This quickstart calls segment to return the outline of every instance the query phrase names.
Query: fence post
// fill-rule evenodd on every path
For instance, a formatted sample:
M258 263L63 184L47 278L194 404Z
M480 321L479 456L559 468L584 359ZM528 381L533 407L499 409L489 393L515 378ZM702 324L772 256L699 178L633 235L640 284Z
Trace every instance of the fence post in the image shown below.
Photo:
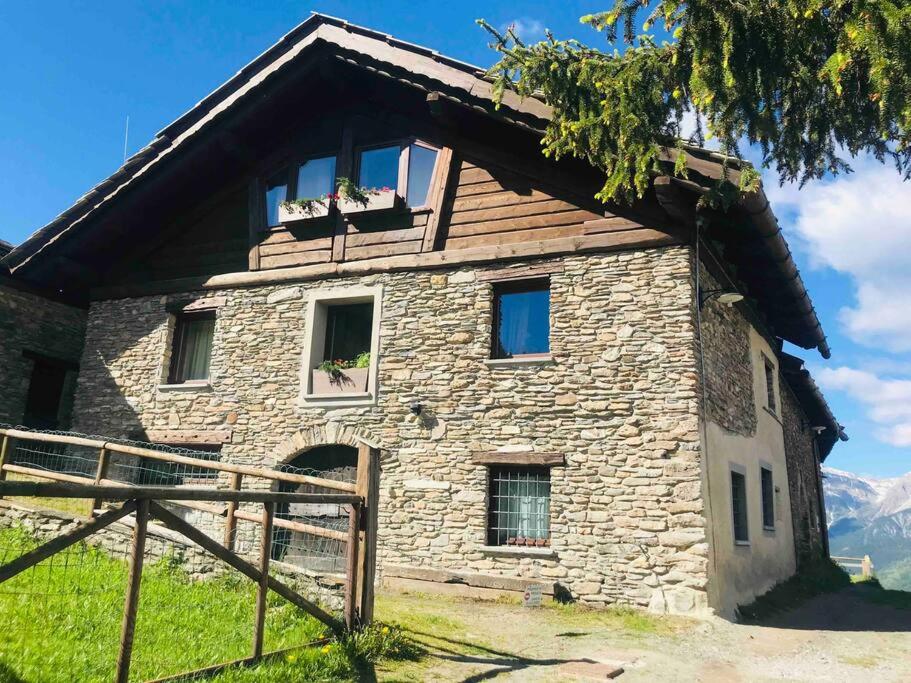
M6 474L2 467L6 464L11 439L8 435L4 434L2 438L2 443L0 443L0 481L4 481L6 477ZM0 499L2 499L1 495Z
M235 501L229 501L227 508L227 512L225 524L225 533L223 545L229 550L234 551L237 522L236 514L239 504ZM231 490L238 491L241 489L243 475L239 473L233 473L231 479Z
M871 559L869 555L865 555L862 560L861 565L862 576L865 578L870 578L873 574L873 564Z
M360 561L359 545L361 506L353 503L349 508L349 521L346 554L345 615L346 625L350 631L356 627L358 620L358 565Z
M361 531L359 549L358 598L360 621L363 626L372 622L373 614L375 571L376 567L376 543L377 513L379 486L379 450L363 443L358 447L358 462L356 492L365 501L361 510L359 527Z
M260 567L260 577L257 595L254 631L253 656L256 660L262 656L264 637L265 620L269 579L269 564L271 556L275 502L265 502L263 510Z
M102 447L99 452L98 463L94 483L96 485L100 485L102 481L107 477L109 462L109 452L106 448ZM92 502L92 508L90 512L91 517L95 517L95 510L100 508L103 502L102 499L96 498Z
M129 673L135 630L136 616L138 607L147 527L149 512L149 500L139 500L137 506L136 521L133 533L129 572L122 626L120 648L117 665L116 683L128 683Z

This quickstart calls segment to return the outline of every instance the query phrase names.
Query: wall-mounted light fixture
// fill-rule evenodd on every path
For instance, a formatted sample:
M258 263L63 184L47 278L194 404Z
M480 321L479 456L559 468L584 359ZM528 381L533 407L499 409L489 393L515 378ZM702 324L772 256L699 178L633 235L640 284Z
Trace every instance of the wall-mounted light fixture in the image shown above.
M699 296L699 308L702 309L707 302L713 299L717 299L721 303L730 306L743 300L744 296L737 291L721 288L707 291L700 291Z

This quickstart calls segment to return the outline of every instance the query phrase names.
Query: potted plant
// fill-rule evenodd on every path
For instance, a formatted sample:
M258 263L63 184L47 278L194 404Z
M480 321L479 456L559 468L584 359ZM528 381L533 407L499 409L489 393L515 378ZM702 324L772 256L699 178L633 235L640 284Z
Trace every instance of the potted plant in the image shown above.
M359 186L348 178L342 177L337 179L338 185L338 207L341 213L348 215L359 214L369 212L386 211L402 208L403 200L397 193L395 189L387 187L379 188L368 188Z
M371 356L369 352L363 352L353 360L345 360L341 359L324 361L316 368L312 370L312 394L366 393Z
M331 194L325 194L315 198L306 198L284 201L279 204L279 222L283 224L295 223L320 219L328 216L331 206L337 195Z

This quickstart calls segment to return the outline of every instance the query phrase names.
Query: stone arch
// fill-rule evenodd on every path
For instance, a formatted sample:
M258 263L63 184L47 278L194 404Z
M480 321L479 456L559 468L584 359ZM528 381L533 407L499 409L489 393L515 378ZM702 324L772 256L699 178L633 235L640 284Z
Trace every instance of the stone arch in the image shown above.
M286 464L303 453L318 446L337 445L345 445L357 448L364 444L383 451L382 445L366 429L333 421L322 424L316 425L298 430L280 444L276 451L276 458L277 464Z

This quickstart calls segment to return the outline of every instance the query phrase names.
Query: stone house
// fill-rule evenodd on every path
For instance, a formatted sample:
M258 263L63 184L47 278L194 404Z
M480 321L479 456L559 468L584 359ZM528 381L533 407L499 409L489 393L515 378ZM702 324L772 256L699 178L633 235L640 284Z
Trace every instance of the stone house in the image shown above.
M21 286L65 291L89 310L71 421L75 431L205 447L226 461L342 471L349 467L357 444L369 443L381 453L378 573L387 584L473 591L521 589L528 581L544 582L546 592L591 604L626 603L661 611L730 614L826 549L818 465L843 434L799 359L782 351L784 342L830 355L824 334L763 193L747 198L725 213L697 208L700 194L723 171L721 156L688 148L690 179L657 176L647 197L631 206L605 206L592 199L601 182L597 171L578 161L543 159L538 144L550 111L543 102L506 95L499 109L481 69L329 16L313 15L161 132L112 176L2 259ZM360 188L333 199L339 177Z

